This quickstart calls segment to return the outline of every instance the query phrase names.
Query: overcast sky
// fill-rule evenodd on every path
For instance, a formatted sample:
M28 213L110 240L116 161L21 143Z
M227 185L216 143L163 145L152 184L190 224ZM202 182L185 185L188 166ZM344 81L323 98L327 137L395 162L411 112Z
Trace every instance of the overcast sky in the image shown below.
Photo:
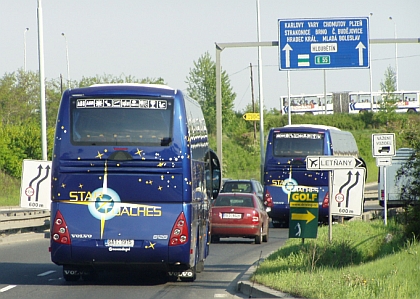
M108 74L115 76L130 75L140 79L147 77L155 78L162 77L169 86L183 90L187 88L186 79L194 64L205 52L209 52L215 62L216 58L215 43L257 42L257 0L149 0L42 0L44 36L45 72L47 79L58 79L61 73L67 80L66 41L61 33L65 33L68 44L70 78L77 81L84 77ZM282 0L260 0L261 41L279 41L278 20L312 18L322 19L370 16L369 31L370 39L393 38L396 30L397 38L420 38L420 0L317 0L286 1ZM37 0L0 0L1 7L0 28L0 76L16 71L24 66L24 43L26 35L26 65L28 70L38 71L38 61ZM235 110L241 111L251 100L250 62L253 66L255 98L258 102L258 48L228 48L221 52L221 65L230 77L233 89L236 94ZM279 108L279 97L287 94L287 72L279 70L279 47L262 47L262 80L264 104L266 108ZM398 81L401 90L420 90L420 44L398 44ZM327 91L369 91L369 69L342 69L326 71ZM395 44L370 44L373 90L379 90L387 66L395 67ZM291 71L291 94L314 93L324 93L323 70Z

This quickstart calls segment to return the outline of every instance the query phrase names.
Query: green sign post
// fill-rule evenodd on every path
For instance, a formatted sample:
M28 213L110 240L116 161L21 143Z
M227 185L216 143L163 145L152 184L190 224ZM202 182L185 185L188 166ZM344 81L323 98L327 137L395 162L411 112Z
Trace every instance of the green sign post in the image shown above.
M314 192L291 192L290 197L290 205L289 228L289 238L317 238L318 220L318 209L319 205L318 200L318 193Z

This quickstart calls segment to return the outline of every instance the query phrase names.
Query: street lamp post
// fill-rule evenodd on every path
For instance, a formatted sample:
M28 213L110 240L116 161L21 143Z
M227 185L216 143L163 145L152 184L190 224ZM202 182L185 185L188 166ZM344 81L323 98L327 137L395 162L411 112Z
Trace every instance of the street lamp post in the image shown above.
M67 68L67 74L68 86L69 90L71 88L70 84L71 80L70 82L69 66L69 62L68 47L67 39L64 33L62 33L63 38L64 37L66 44L66 52Z
M26 73L26 32L29 31L29 28L26 28L24 31L24 70Z
M264 125L263 110L264 106L263 103L264 99L263 94L263 84L262 67L261 48L259 45L258 50L258 75L259 89L259 93L260 127L260 178L263 182L264 174L264 161L265 157L264 144ZM257 34L258 42L262 41L260 37L261 36L260 29L260 9L259 0L255 3L257 4Z
M371 48L369 45L369 68L370 86L370 104L371 112L373 112L373 93L372 95L373 87L373 83L372 66L371 52ZM373 13L371 11L369 18L369 25L370 27L370 22L371 18L373 15Z
M398 67L398 48L396 40L395 43L395 60L396 78L396 87L397 91L399 90ZM394 39L397 39L397 31L395 19L394 21L391 15L388 19L394 22Z

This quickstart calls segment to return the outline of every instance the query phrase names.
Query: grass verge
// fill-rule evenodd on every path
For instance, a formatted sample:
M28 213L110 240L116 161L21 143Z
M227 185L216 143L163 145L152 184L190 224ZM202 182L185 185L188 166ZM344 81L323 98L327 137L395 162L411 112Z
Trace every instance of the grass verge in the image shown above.
M20 180L11 177L5 174L4 172L0 171L0 185L2 192L0 192L0 207L5 206L18 206L20 203Z
M344 298L348 299L373 298L419 298L420 280L420 243L415 241L409 242L403 239L402 227L390 221L385 227L382 220L369 222L355 221L333 225L333 237L330 243L328 235L328 227L319 227L317 239L305 239L303 244L301 239L289 239L284 246L267 258L260 266L254 275L255 281L268 287L300 297L309 298Z

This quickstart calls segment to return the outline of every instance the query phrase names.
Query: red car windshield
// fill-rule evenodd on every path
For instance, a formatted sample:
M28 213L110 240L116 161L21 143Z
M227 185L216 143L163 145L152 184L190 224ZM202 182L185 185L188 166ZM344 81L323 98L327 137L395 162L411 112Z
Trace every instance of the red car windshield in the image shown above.
M254 207L254 203L252 198L250 197L245 197L227 196L219 196L216 200L214 206L226 206L245 207Z

